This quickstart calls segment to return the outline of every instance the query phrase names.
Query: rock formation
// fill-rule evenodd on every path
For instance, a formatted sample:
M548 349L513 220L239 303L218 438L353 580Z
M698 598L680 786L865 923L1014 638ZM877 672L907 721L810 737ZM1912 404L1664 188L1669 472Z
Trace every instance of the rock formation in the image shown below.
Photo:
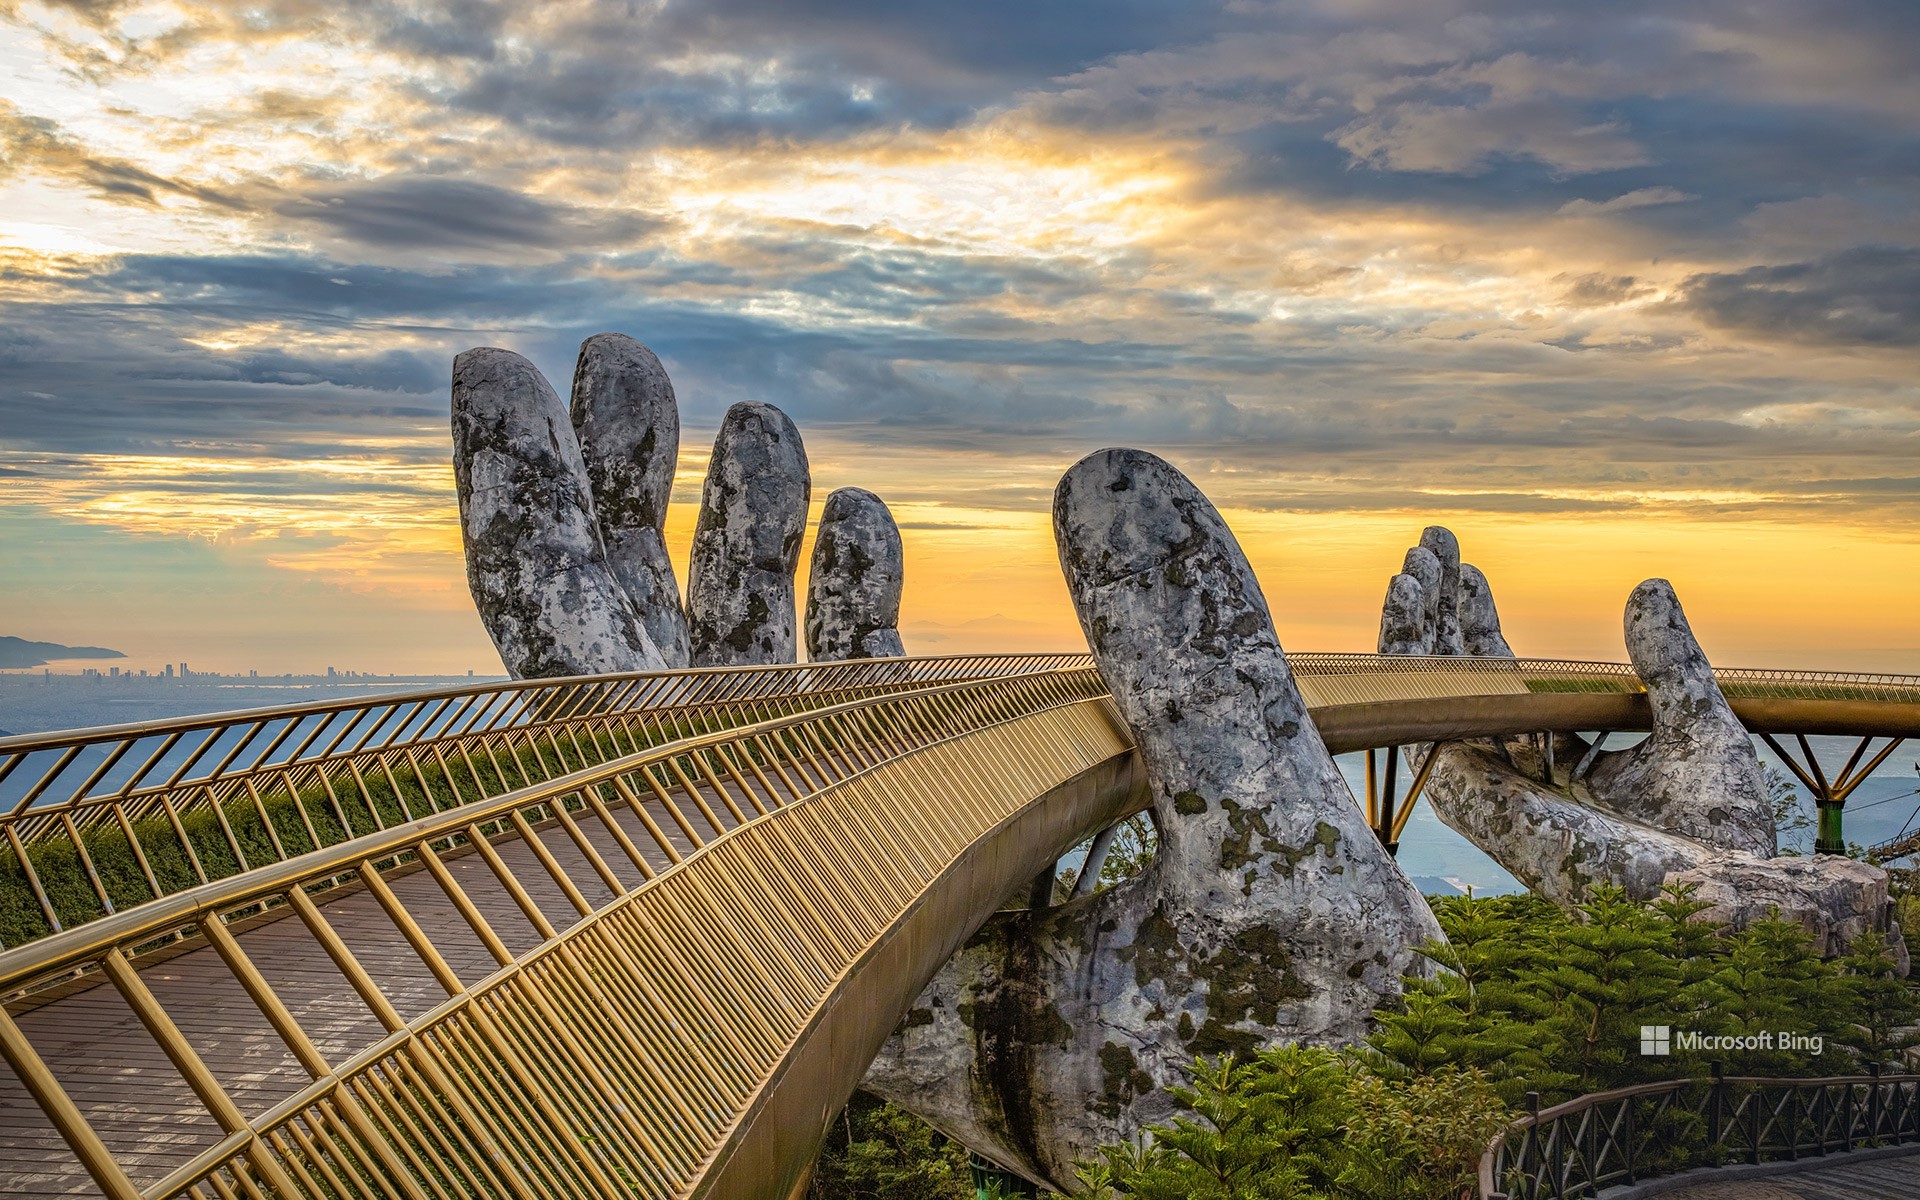
M1596 883L1618 884L1634 899L1653 899L1665 884L1695 884L1697 898L1711 905L1700 917L1740 928L1773 912L1800 923L1820 952L1834 956L1866 929L1883 929L1902 963L1907 956L1898 926L1887 921L1888 880L1880 868L1838 856L1780 857L1726 849L1630 819L1613 810L1569 770L1557 770L1552 787L1485 744L1457 742L1441 745L1424 793L1438 815L1536 893L1568 906L1580 902ZM1568 751L1579 751L1585 743L1568 735L1561 740ZM1560 761L1576 761L1569 752Z
M1185 1082L1191 1058L1280 1042L1348 1044L1365 1034L1374 1008L1401 990L1403 973L1424 969L1413 948L1440 932L1425 901L1369 831L1295 688L1259 585L1220 516L1191 482L1157 457L1134 450L1106 450L1077 463L1055 492L1055 526L1061 562L1080 621L1146 765L1160 850L1143 872L1110 889L1040 912L1001 913L944 967L876 1061L865 1085L1023 1175L1060 1187L1072 1182L1074 1162L1173 1114L1167 1086Z
M1464 653L1458 609L1459 576L1461 558L1457 540L1451 531L1441 526L1428 526L1422 533L1419 546L1431 552L1439 562L1441 575L1434 607L1432 653L1440 655L1456 655Z
M1627 603L1624 624L1628 654L1648 693L1653 732L1633 748L1606 752L1573 732L1554 734L1549 757L1523 737L1441 744L1423 793L1439 816L1537 893L1566 905L1579 903L1597 883L1619 885L1634 899L1653 899L1667 884L1690 884L1711 907L1701 916L1739 928L1774 911L1800 923L1823 953L1836 954L1867 928L1886 930L1904 963L1905 946L1886 918L1887 878L1879 868L1833 856L1778 857L1770 802L1753 743L1722 694L1670 584L1657 578L1637 586ZM1461 566L1456 600L1468 651L1511 658L1489 588L1479 571ZM1383 625L1405 611L1411 600L1391 595Z
M1462 562L1460 569L1458 595L1458 608L1464 653L1470 656L1511 658L1515 656L1504 637L1490 587L1484 575L1477 567Z
M1731 710L1667 580L1653 578L1634 588L1625 610L1625 639L1630 659L1647 692L1652 711L1652 734L1635 748L1599 757L1587 778L1590 791L1623 816L1714 846L1769 857L1777 852L1776 833L1764 777L1750 735Z
M570 415L587 469L607 559L669 669L689 666L687 622L663 535L678 453L679 420L673 387L657 356L640 342L619 333L600 333L582 342L573 383Z
M794 580L810 497L809 465L798 431L782 411L763 402L742 402L730 408L723 419L706 476L690 561L687 609L693 666L740 666L795 662L797 649Z
M452 380L452 427L456 481L469 584L480 616L511 676L529 678L660 669L664 663L605 558L586 468L566 409L546 379L526 358L505 349L477 348L456 357Z
M1417 577L1407 572L1392 576L1383 608L1378 641L1378 652L1382 654L1409 655L1423 655L1429 653L1431 646L1431 625L1427 603L1427 592Z
M1417 654L1434 654L1439 617L1439 606L1443 576L1443 570L1439 558L1424 545L1417 545L1408 549L1403 561L1402 572L1418 583L1423 600L1419 630L1410 641L1419 647L1403 652Z
M888 508L878 496L862 489L850 487L837 490L828 497L815 537L805 614L805 636L809 660L820 661L903 656L905 652L897 627L904 573L901 537Z

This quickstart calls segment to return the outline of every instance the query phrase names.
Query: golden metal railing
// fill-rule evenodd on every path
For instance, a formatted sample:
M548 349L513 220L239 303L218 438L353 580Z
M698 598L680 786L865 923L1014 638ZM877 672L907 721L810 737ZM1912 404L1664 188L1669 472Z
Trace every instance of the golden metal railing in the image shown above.
M1084 667L920 688L688 737L222 879L0 953L0 1049L19 1086L1 1094L0 1184L11 1192L69 1192L88 1182L112 1198L457 1197L673 1196L698 1188L715 1162L750 1172L780 1156L726 1155L731 1141L749 1137L779 1069L857 964L973 846L1040 796L1130 752L1097 671ZM68 1149L57 1155L21 1124L36 1109ZM162 937L187 951L143 971L135 959ZM92 1011L98 1037L73 1041ZM234 1005L257 1014L245 1030Z
M1639 693L1646 690L1630 664L1542 658L1505 659L1452 656L1387 656L1366 654L1296 653L1287 658L1303 691L1327 697L1319 701L1308 695L1310 708L1327 703L1366 703L1380 700L1484 694L1585 692L1602 693ZM1859 700L1909 704L1920 703L1920 675L1740 668L1715 668L1715 678L1729 699Z
M1132 807L1130 744L1087 658L986 656L524 683L0 742L6 772L51 753L4 827L27 880L68 845L70 876L107 890L90 838L120 832L153 887L98 918L0 953L0 1053L14 1073L0 1082L0 1191L233 1200L286 1196L667 1196L780 1182L812 1143L821 1103L845 1092L922 981L990 906L1077 839ZM1376 745L1413 708L1463 710L1462 727L1526 728L1548 708L1640 692L1624 664L1296 654L1293 669L1319 721L1344 713L1352 746ZM1848 708L1920 700L1916 679L1803 672L1720 672L1725 686ZM239 865L166 888L142 828L174 830L182 859L215 830ZM361 824L338 814L339 836L295 845L286 831L346 804L369 810ZM259 861L235 821L251 809L266 829ZM23 905L57 917L38 882Z
M484 799L684 736L845 701L949 681L1088 665L1084 655L998 655L908 659L532 681L286 707L0 740L0 935L0 946L17 944L182 890L450 807ZM1538 694L1635 694L1643 690L1629 665L1553 660L1303 653L1289 657L1309 708ZM1801 700L1920 704L1920 677L1737 669L1717 673L1735 703Z
M971 655L521 681L0 739L0 837L0 946L16 944L193 886L453 806L472 802L685 736L866 697L947 682L1088 665L1085 655Z

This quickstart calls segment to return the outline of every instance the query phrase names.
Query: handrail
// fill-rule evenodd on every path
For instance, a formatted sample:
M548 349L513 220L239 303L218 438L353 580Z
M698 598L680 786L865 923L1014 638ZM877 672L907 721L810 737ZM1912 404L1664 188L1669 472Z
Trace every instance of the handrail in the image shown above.
M438 810L677 737L849 699L952 681L1090 665L1086 654L945 656L535 680L424 691L0 739L0 837L0 945L19 944L174 892ZM1510 701L1539 695L1535 708L1560 704L1558 720L1595 720L1592 702L1627 701L1644 690L1629 663L1307 652L1288 656L1309 707L1331 723L1376 705L1489 698L1495 724L1518 711ZM1837 702L1833 720L1863 721L1869 733L1912 724L1884 714L1920 706L1920 677L1852 673L1723 669L1716 676L1748 723L1804 719L1804 701ZM1459 736L1431 730L1403 741ZM1471 711L1457 703L1441 707L1460 716Z
M108 1197L517 1194L507 1175L526 1170L552 1195L665 1195L689 1186L729 1139L813 1011L875 936L913 908L915 879L936 879L1000 818L1129 748L1097 672L1085 667L931 686L696 735L209 884L0 954L0 994L87 974L122 994L215 1121L194 1153L160 1178L131 1179L12 1016L0 1008L0 1051ZM193 926L299 1059L309 1081L262 1112L242 1113L128 959L152 938ZM384 1032L345 1056L323 1052L250 959L235 933L276 915L304 924ZM445 1001L418 1014L400 1013L344 940L361 930L329 919L345 892L374 899L445 992ZM401 888L443 896L493 955L491 975L464 979L448 957L454 941L414 920ZM495 878L533 929L533 945L514 951L499 916L483 917L473 888ZM565 895L569 919L550 918L530 894L533 883ZM479 870L449 868L469 854L486 860ZM886 858L898 874L854 869ZM477 1081L498 1074L514 1082L490 1089ZM574 848L564 866L546 843ZM702 949L713 938L739 943L724 951ZM708 1040L733 1049L706 1055Z
M133 946L150 942L168 929L192 921L195 915L250 906L261 896L301 884L332 881L364 862L385 863L422 845L464 835L471 826L483 828L514 811L543 806L557 797L574 797L593 787L635 774L656 761L697 756L716 747L757 743L806 723L833 720L871 705L875 698L862 698L819 709L684 738L335 844L240 874L228 876L21 946L0 950L0 1000L9 997L31 982L112 945ZM1081 699L1105 694L1097 673L1088 669L1033 672L1016 678L1035 681L1072 680ZM947 697L977 694L991 681L976 680L914 690L910 695L935 705Z
M276 718L386 707L413 700L548 691L585 683L599 684L678 679L697 682L709 697L722 695L730 684L737 693L748 680L893 673L905 667L914 679L963 679L979 677L982 665L1007 664L1009 668L1052 669L1091 662L1086 653L1025 652L877 658L739 667L716 667L503 681L382 693L379 697L346 697L118 724L0 737L0 755L18 750L91 743L134 735L149 735ZM762 690L757 695L778 694Z
M1513 658L1431 655L1381 655L1357 653L1298 652L1286 656L1296 678L1346 674L1381 675L1457 674L1466 673L1513 677L1539 689L1563 680L1609 681L1618 685L1608 690L1640 692L1645 690L1631 663L1550 658ZM1866 691L1893 702L1920 702L1920 675L1787 669L1715 667L1715 679L1728 696L1830 696L1837 690Z
M9 811L0 814L0 944L15 944L350 836L505 790L516 775L524 784L695 731L730 727L786 712L952 681L1087 666L1086 655L959 655L532 680L315 703L0 739L0 787L17 775Z
M1712 1076L1654 1082L1589 1094L1541 1109L1537 1092L1527 1094L1532 1110L1495 1135L1478 1163L1478 1190L1481 1200L1585 1200L1614 1185L1629 1185L1700 1168L1798 1159L1920 1141L1920 1074L1884 1074L1873 1068L1866 1076L1762 1077L1720 1075L1717 1062Z

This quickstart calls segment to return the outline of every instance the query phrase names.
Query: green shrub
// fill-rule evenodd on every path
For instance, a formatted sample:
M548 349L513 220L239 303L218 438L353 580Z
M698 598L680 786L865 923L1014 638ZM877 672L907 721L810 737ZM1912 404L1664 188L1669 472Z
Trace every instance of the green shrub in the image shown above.
M809 1200L974 1200L967 1153L912 1115L862 1092L856 1095L827 1134L807 1194Z
M1374 1073L1355 1056L1311 1046L1266 1049L1242 1064L1230 1057L1197 1061L1193 1087L1172 1089L1172 1097L1184 1113L1137 1145L1106 1148L1099 1163L1084 1164L1079 1198L1101 1200L1118 1195L1154 1200L1428 1200L1461 1196L1471 1186L1481 1150L1510 1116L1480 1071L1451 1068L1398 1080Z
M629 753L627 743L603 735L559 738L560 751L543 738L522 743L513 754L471 754L472 768L459 755L448 755L446 770L429 754L419 756L419 778L404 759L392 771L332 763L327 782L313 781L294 794L276 783L259 797L259 804L244 790L213 805L204 794L183 790L173 796L180 829L160 810L128 822L162 896L198 885L195 859L209 881L309 851L336 843L482 797L490 797ZM73 842L56 825L27 845L27 856L52 908L65 928L100 918L106 911ZM107 821L82 832L81 841L109 899L120 909L153 899L154 890L120 824ZM48 935L52 929L17 857L0 850L0 945L13 946ZM683 722L641 739L644 746L687 734Z

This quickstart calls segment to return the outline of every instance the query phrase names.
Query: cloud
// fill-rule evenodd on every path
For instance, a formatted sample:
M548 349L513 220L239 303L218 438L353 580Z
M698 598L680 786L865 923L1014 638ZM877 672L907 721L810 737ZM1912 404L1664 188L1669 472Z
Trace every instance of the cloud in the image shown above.
M1651 294L1652 290L1630 275L1615 276L1594 272L1575 277L1555 276L1555 282L1566 282L1566 289L1561 294L1562 303L1580 307L1594 307L1617 304Z
M95 196L114 203L156 207L163 196L183 198L230 209L244 208L243 202L218 189L166 177L119 157L96 155L66 133L58 122L22 112L16 104L0 97L0 182L16 174L33 173L76 186Z
M1658 186L1637 189L1599 202L1582 199L1569 200L1557 210L1559 214L1573 216L1599 216L1639 208L1698 200L1700 196L1671 187Z
M1471 174L1483 172L1491 161L1499 157L1536 160L1561 175L1579 175L1639 166L1651 161L1645 148L1633 139L1624 122L1616 118L1596 119L1554 104L1535 102L1496 103L1479 106L1447 106L1418 102L1367 115L1335 132L1333 140L1362 164L1399 171Z
M347 185L317 188L275 206L279 214L299 222L316 225L350 241L377 248L503 250L596 247L627 242L659 223L640 214L580 209L475 180L426 177L388 177Z
M1679 305L1712 325L1750 335L1843 346L1908 347L1920 345L1920 247L1857 247L1808 261L1689 276L1680 292Z
M1616 492L1779 465L1779 495L1834 455L1876 461L1911 448L1909 413L1887 379L1758 351L1754 335L1816 347L1901 344L1909 268L1830 261L1851 213L1872 212L1897 246L1919 193L1920 122L1889 114L1864 86L1820 97L1807 81L1852 72L1888 89L1911 56L1885 6L1781 4L1776 37L1742 12L1704 5L1542 13L1522 5L1120 5L725 1L657 6L454 2L348 6L189 0L165 37L137 36L139 4L94 12L102 53L123 54L95 88L31 93L60 123L8 109L13 183L31 176L92 207L30 218L93 230L102 205L153 223L112 227L115 254L9 258L0 360L0 422L10 451L35 454L349 455L373 443L412 463L443 453L446 363L476 343L524 349L562 386L580 336L612 327L642 336L668 360L694 428L738 398L774 399L811 428L878 450L1050 461L1113 440L1201 448L1221 464L1223 486L1257 500L1297 494L1301 466L1344 476L1343 505L1425 488L1620 507ZM1045 493L1039 475L988 485L933 469L927 487L989 490L1012 505ZM189 113L152 99L197 71L217 86ZM1819 66L1792 52L1795 30L1843 65ZM1784 221L1822 244L1774 252ZM1868 415L1836 431L1827 403Z

